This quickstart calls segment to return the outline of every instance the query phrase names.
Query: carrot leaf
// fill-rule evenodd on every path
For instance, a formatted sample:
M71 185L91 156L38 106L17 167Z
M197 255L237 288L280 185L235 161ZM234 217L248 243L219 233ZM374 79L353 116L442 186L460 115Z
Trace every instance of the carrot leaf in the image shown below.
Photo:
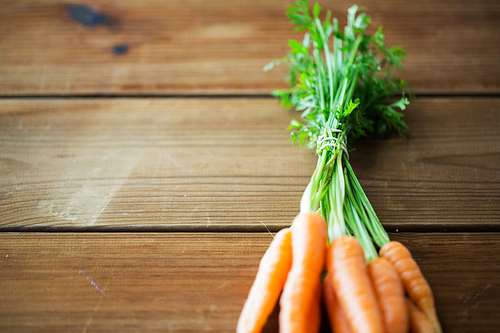
M393 68L401 68L406 52L399 46L389 47L385 46L385 37L381 27L373 34L366 33L371 20L365 9L354 5L347 10L347 23L343 30L339 28L338 20L328 11L322 20L322 7L316 3L310 8L308 0L297 0L288 9L287 15L297 30L306 32L302 41L290 40L288 55L265 66L266 71L277 65L286 64L290 70L286 78L291 88L273 92L273 96L279 98L284 106L301 112L300 119L292 121L289 127L292 143L315 149L318 155L318 162L301 202L301 210L319 211L327 220L330 240L348 233L353 233L367 244L380 246L388 241L388 237L352 169L348 157L356 139L369 135L384 136L392 130L403 135L409 128L403 120L403 112L409 103L405 93L406 82L392 77ZM369 256L373 258L373 249L366 245Z

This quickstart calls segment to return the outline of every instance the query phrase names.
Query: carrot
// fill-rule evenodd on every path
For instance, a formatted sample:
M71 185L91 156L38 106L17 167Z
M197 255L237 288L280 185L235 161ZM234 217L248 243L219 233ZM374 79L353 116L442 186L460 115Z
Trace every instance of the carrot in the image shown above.
M386 259L382 257L378 257L370 262L368 265L369 272L380 307L386 333L404 333L408 332L409 326L409 318L404 289L400 278L392 264Z
M406 299L408 309L410 317L410 333L434 333L435 331L433 326L426 315L418 308L415 305L410 299Z
M333 333L351 333L352 331L350 327L346 317L338 302L337 297L333 288L332 281L331 273L328 273L323 282L323 297L330 324Z
M334 240L328 249L327 256L327 270L331 274L333 287L338 298L339 303L345 314L351 328L353 332L358 333L366 332L373 333L380 333L384 332L382 318L377 300L370 280L363 250L359 242L353 236L343 236Z
M415 260L413 259L409 250L402 244L396 241L392 241L385 244L380 250L380 255L388 259L393 265L401 278L406 291L411 299L414 301L417 306L429 319L433 325L436 332L440 333L442 331L436 311L433 293L428 283Z
M286 280L292 262L291 233L289 229L285 228L278 232L265 253L260 262L257 274L239 318L237 326L237 333L250 333L261 332L263 327L266 323L269 316L272 312L278 300Z
M292 266L287 278L280 301L280 313L279 317L280 331L289 333L302 332L310 333L319 331L321 318L320 307L321 283L320 276L324 266L327 236L326 235L326 222L321 216L315 213L300 213L294 220L291 227L292 239Z
M316 284L312 294L313 298L312 305L308 310L305 317L308 318L309 322L307 324L309 328L306 329L307 332L316 332L320 330L321 324L321 301L322 291L321 280L320 283ZM303 329L301 332L305 332Z

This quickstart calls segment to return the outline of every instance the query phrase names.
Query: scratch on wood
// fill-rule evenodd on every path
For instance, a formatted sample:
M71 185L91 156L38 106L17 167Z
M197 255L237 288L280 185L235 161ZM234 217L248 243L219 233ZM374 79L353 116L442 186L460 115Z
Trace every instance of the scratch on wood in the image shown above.
M99 309L104 298L104 293L106 290L111 280L115 278L113 275L115 267L114 265L107 280L107 281L104 287L101 292L101 297L99 297L99 301L98 302L94 308L92 313L86 323L82 331L82 333L83 333L87 332L88 328L91 324L93 320L94 315Z
M43 212L53 220L56 215L60 219L90 226L94 225L116 194L121 188L135 168L136 165L140 160L141 153L137 152L129 154L124 154L120 151L116 151L108 163L106 159L93 159L92 163L98 165L104 164L103 167L94 168L85 180L79 180L77 186L73 185L67 187L55 188L52 189L52 196L60 199L56 201L52 200L47 200L41 201L38 205L39 210ZM105 179L105 184L100 183L99 179Z
M214 289L217 290L222 289L230 283L230 282L231 281L227 280L219 286Z
M272 237L274 240L274 236L266 225L261 221L259 221L266 229Z
M102 301L104 298L105 297L101 296L97 304L94 308L92 313L86 323L82 331L82 333L88 332L87 331L89 326L91 325L94 315L99 309L101 305Z
M482 286L480 290L471 291L465 295L461 295L461 298L463 298L463 304L464 306L459 313L459 322L466 322L470 316L469 311L476 312L479 306L479 300L477 300L481 294L482 294L492 286L492 284L487 284ZM480 287L480 285L478 285L471 288Z
M490 284L485 285L482 289L474 294L473 294L471 299L476 299L483 293L492 286L491 282Z

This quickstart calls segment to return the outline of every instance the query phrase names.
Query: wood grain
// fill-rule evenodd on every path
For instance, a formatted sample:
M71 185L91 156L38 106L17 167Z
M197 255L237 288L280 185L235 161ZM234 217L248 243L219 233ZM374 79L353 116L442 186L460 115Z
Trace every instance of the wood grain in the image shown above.
M277 230L289 224L298 211L300 198L315 166L316 158L312 151L292 146L288 139L287 124L299 114L282 108L276 100L268 98L222 98L120 99L9 99L0 101L0 229L5 231L34 230L89 230L254 231ZM500 198L500 137L499 98L422 98L413 101L406 118L411 130L406 138L394 137L383 140L360 140L351 156L354 169L385 226L390 230L498 230Z
M265 74L261 69L269 62L285 55L289 38L302 39L302 33L295 32L284 14L291 0L248 0L118 1L0 0L0 271L0 332L232 332L258 267L258 263L276 231L289 225L299 208L299 201L316 163L315 152L291 146L286 126L299 114L281 107L277 100L265 96L275 89L285 87L286 66L280 66ZM500 325L500 223L500 71L500 2L496 0L463 0L417 1L376 0L356 2L368 8L372 21L371 30L383 25L388 46L399 45L408 51L404 70L395 73L408 81L418 96L407 110L405 119L411 128L407 137L358 140L350 159L356 173L390 237L407 245L433 288L438 311L445 332L497 332ZM350 1L320 1L323 7L331 10L343 26ZM277 306L264 331L278 332L278 310ZM322 333L331 333L324 323Z
M387 228L403 230L410 224L414 230L486 230L497 225L500 218L498 208L500 204L500 122L500 100L496 98L479 99L475 98L433 98L429 99L417 99L407 111L405 119L411 128L405 139L395 138L388 140L364 140L357 142L356 149L351 155L351 161L374 207Z
M0 16L0 95L17 96L28 95L185 94L266 94L273 89L284 87L285 66L266 74L262 70L264 65L285 55L289 38L302 39L302 34L295 31L285 16L286 8L293 1L241 0L229 2L221 0L201 1L195 0L159 2L153 0L112 2L95 0L82 2L51 0L42 1L22 0L18 1L2 1ZM387 1L361 1L356 4L367 7L372 18L372 30L383 25L388 46L399 45L409 52L403 72L399 73L418 93L479 93L496 94L500 92L499 38L500 4L497 0ZM353 2L344 1L320 1L324 8L330 9L343 25L347 10Z
M79 233L24 233L14 234L0 233L0 331L38 332L42 331L63 332L169 331L174 332L234 332L236 321L256 272L259 261L271 239L269 233ZM500 233L402 233L390 235L392 239L400 240L409 247L433 288L439 315L445 332L493 332L500 323L497 313L500 309L500 262L497 254L500 250ZM278 310L274 312L266 328L266 332L276 332Z

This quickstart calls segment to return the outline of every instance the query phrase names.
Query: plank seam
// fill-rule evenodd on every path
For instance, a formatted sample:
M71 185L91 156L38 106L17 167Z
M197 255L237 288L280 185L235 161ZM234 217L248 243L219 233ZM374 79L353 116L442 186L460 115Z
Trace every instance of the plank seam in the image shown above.
M147 94L61 94L33 95L29 94L25 95L0 95L0 100L19 99L105 99L113 99L128 98L143 99L154 98L165 99L174 98L197 99L233 99L242 98L271 99L277 99L270 94L260 93L254 94L250 93L234 94L174 94L151 94L145 93ZM416 98L496 98L500 97L500 92L493 91L491 92L471 92L464 91L460 92L430 92L414 93Z
M0 234L5 233L107 233L180 233L184 232L193 233L258 233L262 232L267 233L272 232L276 232L291 225L285 224L276 226L267 225L267 230L261 223L257 223L250 225L216 225L210 226L202 225L198 226L194 225L190 226L183 225L161 226L146 226L142 227L134 226L107 226L87 227L83 226L79 227L47 226L14 226L0 227ZM472 225L441 225L413 224L410 226L398 226L388 225L384 226L386 231L390 233L483 233L500 232L500 226L496 224Z

